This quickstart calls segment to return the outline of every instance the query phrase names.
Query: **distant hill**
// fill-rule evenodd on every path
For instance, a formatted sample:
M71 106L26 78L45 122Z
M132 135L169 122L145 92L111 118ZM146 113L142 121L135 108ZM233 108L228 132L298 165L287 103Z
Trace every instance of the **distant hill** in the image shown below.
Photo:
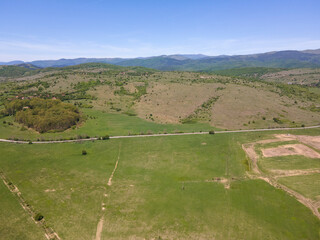
M320 54L307 53L298 51L280 51L278 52L273 52L260 54L246 55L228 56L206 57L198 59L178 59L167 56L163 56L144 59L131 59L122 61L116 64L123 66L141 66L164 70L200 71L210 71L237 68L259 67L276 68L289 68L320 67Z
M26 63L21 63L23 64L18 64L15 66L22 67L23 67L27 69L34 70L41 69L41 67L36 66L32 64Z
M317 50L307 50L301 51L305 53L319 54L320 54L320 49L315 49Z
M100 69L108 70L112 70L117 72L126 71L142 72L149 73L156 72L157 70L152 69L138 66L126 67L115 65L103 63L87 63L69 66L63 67L56 67L40 68L33 65L25 63L26 64L12 65L4 65L0 66L0 78L9 78L7 79L22 77L32 76L41 73L45 73L43 74L49 73L53 71L58 71L79 70L84 70L86 71L92 69L96 71Z
M0 62L0 65L13 65L22 64L25 62L23 61L18 60L16 61L4 62Z
M53 67L60 67L71 66L86 63L105 63L123 66L138 66L156 69L158 70L171 71L177 70L184 71L205 71L207 72L235 68L263 67L268 68L311 68L320 67L320 49L315 50L295 51L278 51L258 54L229 56L225 55L219 56L208 56L200 54L184 54L166 55L143 58L83 58L71 59L45 60L33 61L28 63L40 68ZM5 65L12 65L13 61L9 63Z
M4 66L0 66L0 77L9 78L15 77L19 77L26 76L32 73L34 70L29 69L21 66L9 65L2 65Z
M104 63L115 64L121 61L125 60L126 59L116 58L79 58L75 59L69 59L49 60L44 60L34 61L30 62L31 64L42 68L51 67L62 67L76 65L87 63Z

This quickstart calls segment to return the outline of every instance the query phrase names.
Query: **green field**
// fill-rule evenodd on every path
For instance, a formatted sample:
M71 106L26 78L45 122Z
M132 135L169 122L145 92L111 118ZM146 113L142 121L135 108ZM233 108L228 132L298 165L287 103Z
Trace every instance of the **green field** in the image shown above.
M14 239L18 240L33 239L45 239L44 235L41 229L37 227L27 213L26 214L19 204L17 200L4 184L1 180L0 185L0 224L0 239Z
M50 140L73 137L77 137L79 135L87 135L91 137L102 136L107 134L111 136L117 135L161 133L188 132L208 131L212 129L217 129L207 124L203 123L187 124L160 124L143 120L135 116L129 116L117 113L106 113L89 109L84 109L83 111L89 118L75 129L70 129L63 132L49 133L40 134L32 129L21 131L22 125L15 123L12 117L6 117L1 119L0 126L0 138L16 138L30 140L35 140L40 139ZM13 125L4 124L3 121L14 123Z
M311 174L313 175L300 176L296 176L280 178L279 182L300 193L311 199L315 200L319 200L320 198L320 194L319 190L320 184L320 174Z
M304 169L316 168L320 168L320 163L319 159L304 157L306 156L295 155L293 156L281 156L268 158L264 157L259 160L259 166L263 169L281 169L285 170Z
M101 239L267 239L319 239L320 221L303 205L282 191L274 188L261 180L251 180L246 177L247 163L245 154L241 148L242 143L270 137L267 133L243 133L239 134L227 134L120 139L81 143L25 145L0 143L0 168L20 190L27 202L38 212L43 214L47 222L59 235L63 239L94 239L99 220L103 215L104 221ZM113 178L112 186L106 185L119 155L119 164ZM206 182L215 177L228 179L230 188L219 182ZM35 234L40 230L31 227L27 230ZM5 211L7 216L14 216L19 213ZM23 229L26 222L21 221L16 224ZM81 155L83 148L89 153L85 156ZM101 211L102 203L105 203L106 211ZM311 130L305 131L291 131L303 134ZM10 199L1 199L6 205ZM319 134L319 130L312 130L313 134ZM26 234L25 239L34 239ZM6 195L12 194L8 190Z

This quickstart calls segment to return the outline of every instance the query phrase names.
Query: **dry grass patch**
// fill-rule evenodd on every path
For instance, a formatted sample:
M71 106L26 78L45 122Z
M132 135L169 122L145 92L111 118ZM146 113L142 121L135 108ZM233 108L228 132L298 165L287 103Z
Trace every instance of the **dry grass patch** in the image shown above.
M114 91L118 90L120 88L116 86L102 85L92 90L88 90L88 94L97 97L97 100L93 100L92 103L94 108L98 110L105 111L121 111L123 112L127 110L132 106L133 102L133 97L128 95L121 95L114 94Z
M236 85L232 84L228 84L221 97L217 101L212 110L212 124L217 127L231 129L261 128L271 127L300 126L302 123L306 125L318 124L320 117L320 113L307 111L302 109L297 105L295 105L293 100L284 96L282 97L275 93L258 88ZM277 118L281 120L281 123L274 122L273 118Z
M320 136L308 136L303 135L299 136L296 136L300 142L304 143L319 150L320 150Z
M141 97L140 101L137 102L134 108L136 111L139 117L149 119L150 113L154 121L162 123L179 123L180 120L190 115L200 106L210 98L219 95L221 91L215 91L219 87L223 87L224 85L219 83L201 84L193 84L191 85L175 83L152 83L148 89L147 94Z
M292 69L290 70L286 70L274 73L264 74L266 75L261 76L261 79L263 79L267 81L275 81L288 82L296 84L311 84L316 83L319 81L320 75L320 69Z
M264 157L274 157L279 156L298 155L302 155L311 158L320 158L320 154L312 149L302 144L289 144L287 145L283 145L273 148L261 149L262 152Z

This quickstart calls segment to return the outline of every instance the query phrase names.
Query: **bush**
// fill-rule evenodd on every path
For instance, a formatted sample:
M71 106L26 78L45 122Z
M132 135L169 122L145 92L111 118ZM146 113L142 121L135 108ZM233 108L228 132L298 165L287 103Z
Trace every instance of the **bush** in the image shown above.
M278 118L273 118L273 121L279 124L280 124L284 123Z
M33 144L33 142L31 140L27 143L29 144Z
M102 137L102 140L108 140L110 138L109 135L106 135Z
M215 133L212 129L211 131L210 129L209 134L215 134Z
M301 127L305 127L305 124L302 124Z
M82 150L82 155L87 155L87 151L86 150Z
M34 219L37 221L41 221L44 217L42 214L38 213L34 216Z

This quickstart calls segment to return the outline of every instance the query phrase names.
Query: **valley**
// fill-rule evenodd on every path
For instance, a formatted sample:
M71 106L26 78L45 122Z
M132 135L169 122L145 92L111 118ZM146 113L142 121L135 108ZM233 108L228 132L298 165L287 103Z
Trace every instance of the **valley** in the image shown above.
M0 83L1 116L0 129L0 162L2 203L13 211L2 211L0 218L15 221L0 225L0 233L4 238L45 239L276 239L317 239L319 235L319 171L320 167L318 143L320 116L320 95L317 87L310 83L288 84L286 78L280 71L257 77L197 72L165 72L139 67L123 67L106 64L89 63L70 67L34 70L39 72L25 76L11 75ZM25 113L32 110L36 114L35 106L28 104L36 101L46 104L61 100L65 107L80 113L80 121L66 129L52 128L42 133L17 121L17 114L10 110L8 103L27 103L28 108L19 105L17 109ZM266 79L269 74L279 74L272 80ZM41 116L48 116L45 109ZM9 224L11 231L4 231ZM276 79L283 76L283 81Z

